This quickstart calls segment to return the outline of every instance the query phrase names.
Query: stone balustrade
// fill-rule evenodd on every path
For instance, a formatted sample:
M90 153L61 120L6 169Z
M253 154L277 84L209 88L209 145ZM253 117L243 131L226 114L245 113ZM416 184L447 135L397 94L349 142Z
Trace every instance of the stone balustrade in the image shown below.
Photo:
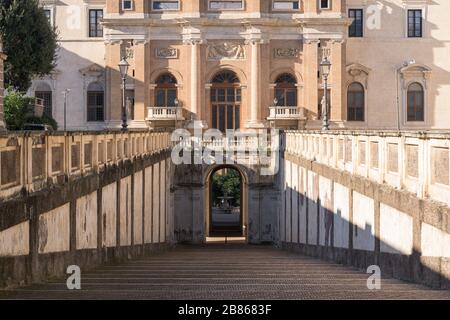
M100 171L107 167L125 160L162 151L171 147L170 132L161 132L131 131L129 132L82 132L41 134L43 133L11 133L0 135L0 199L8 198L22 191L33 192L44 188L49 183L60 183L87 174Z
M148 110L148 114L147 119L151 121L158 120L184 120L183 113L183 109L175 106L171 107L167 107L149 107Z
M417 132L339 131L322 132L318 131L286 131L286 146L287 152L328 166L337 169L361 176L375 182L388 185L397 189L405 190L415 194L420 198L429 198L450 205L450 166L449 162L450 154L450 133L444 132L423 133Z
M271 106L273 107L269 107L269 115L268 120L277 120L292 119L297 120L301 119L306 118L305 113L305 109L301 107L291 106Z
M367 270L370 265L377 265L383 275L425 284L437 288L446 289L450 288L449 260L450 256L450 183L449 172L450 134L433 132L332 131L286 131L285 151L282 163L283 197L285 201L281 203L280 238L284 247L300 252L333 260Z
M218 159L222 158L232 162L250 166L260 165L261 166L267 166L274 157L279 155L275 154L279 149L279 136L272 132L259 135L244 132L226 136L219 136L206 134L202 137L189 137L177 142L178 148L182 148L185 151L190 152L202 150L203 160L207 162L212 161L210 157L213 156Z

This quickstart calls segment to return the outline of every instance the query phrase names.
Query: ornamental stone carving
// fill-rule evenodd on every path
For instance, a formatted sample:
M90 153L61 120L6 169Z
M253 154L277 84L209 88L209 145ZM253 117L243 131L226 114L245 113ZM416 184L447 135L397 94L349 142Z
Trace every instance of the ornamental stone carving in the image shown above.
M298 58L300 51L300 49L296 48L277 48L275 49L274 50L274 57L280 59L285 59Z
M368 89L368 80L371 69L368 68L362 65L357 63L353 63L346 66L348 85L352 83L353 82L358 82L362 84L365 88L366 89Z
M168 47L166 48L156 48L155 53L156 58L163 59L177 59L178 57L178 51L176 48Z
M245 49L242 43L236 42L222 42L220 43L213 43L208 45L208 49L207 54L208 60L240 60L245 59L246 55L245 54Z

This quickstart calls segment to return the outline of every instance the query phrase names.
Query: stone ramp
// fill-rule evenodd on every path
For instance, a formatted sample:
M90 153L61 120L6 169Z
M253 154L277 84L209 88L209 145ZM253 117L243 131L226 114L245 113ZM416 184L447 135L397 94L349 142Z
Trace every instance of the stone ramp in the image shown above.
M121 264L104 266L82 274L82 290L68 291L64 279L41 285L37 285L6 291L0 291L0 298L5 299L259 299L450 299L450 291L439 291L393 279L382 279L382 289L373 291L367 289L366 282L369 275L356 269L284 251L268 246L254 246L238 244L210 244L201 246L180 245L168 252L154 255L150 257Z

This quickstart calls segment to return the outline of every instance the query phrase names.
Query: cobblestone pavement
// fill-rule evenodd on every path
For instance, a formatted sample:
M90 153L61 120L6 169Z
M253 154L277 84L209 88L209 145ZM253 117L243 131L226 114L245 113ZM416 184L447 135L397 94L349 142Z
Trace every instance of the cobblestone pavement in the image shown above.
M91 271L82 273L82 290L68 291L64 280L53 281L44 285L39 285L6 291L0 291L0 298L7 299L450 299L450 291L438 291L392 279L382 279L382 289L374 291L368 290L366 284L368 275L359 270L276 249L271 247L228 244L230 245L214 245L200 246L180 246L168 252L154 255L150 257L121 264L104 266Z

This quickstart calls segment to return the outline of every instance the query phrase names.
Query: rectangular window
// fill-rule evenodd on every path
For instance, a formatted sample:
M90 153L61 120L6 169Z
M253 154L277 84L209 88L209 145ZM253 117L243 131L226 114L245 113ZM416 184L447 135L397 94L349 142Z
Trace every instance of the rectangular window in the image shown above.
M235 129L239 129L240 127L240 106L237 106L233 109L235 109Z
M219 108L219 130L223 132L225 132L225 105L220 105Z
M87 93L88 108L87 121L104 121L104 93L102 92L91 91Z
M234 116L234 109L232 105L227 105L227 129L234 129L233 114Z
M89 10L89 37L103 37L103 27L100 23L102 18L103 18L103 10L101 9L93 9Z
M418 9L413 9L415 10L408 10L408 37L422 37L422 10Z
M243 0L220 0L222 1L216 0L209 0L209 9L212 10L242 10L243 8Z
M288 1L290 0L274 0L273 3L273 9L275 10L288 11L293 10L297 10L301 7L300 6L299 0Z
M36 91L35 93L35 97L43 100L44 110L44 114L47 116L52 117L52 92L50 91Z
M212 108L212 128L217 128L217 110L218 106L217 105L213 105Z
M353 22L352 23L349 27L349 37L363 37L363 10L361 9L349 9L349 18L353 18Z
M46 16L49 22L51 22L51 10L47 9L44 9L45 16Z
M157 89L156 92L156 106L159 107L164 107L165 105L165 100L166 102L165 95L165 90L163 89Z
M153 0L152 3L152 10L179 10L179 0L160 0L162 1Z
M131 0L122 0L122 10L126 11L131 10L133 10L133 1Z
M330 9L330 0L319 0L320 5L320 9Z

